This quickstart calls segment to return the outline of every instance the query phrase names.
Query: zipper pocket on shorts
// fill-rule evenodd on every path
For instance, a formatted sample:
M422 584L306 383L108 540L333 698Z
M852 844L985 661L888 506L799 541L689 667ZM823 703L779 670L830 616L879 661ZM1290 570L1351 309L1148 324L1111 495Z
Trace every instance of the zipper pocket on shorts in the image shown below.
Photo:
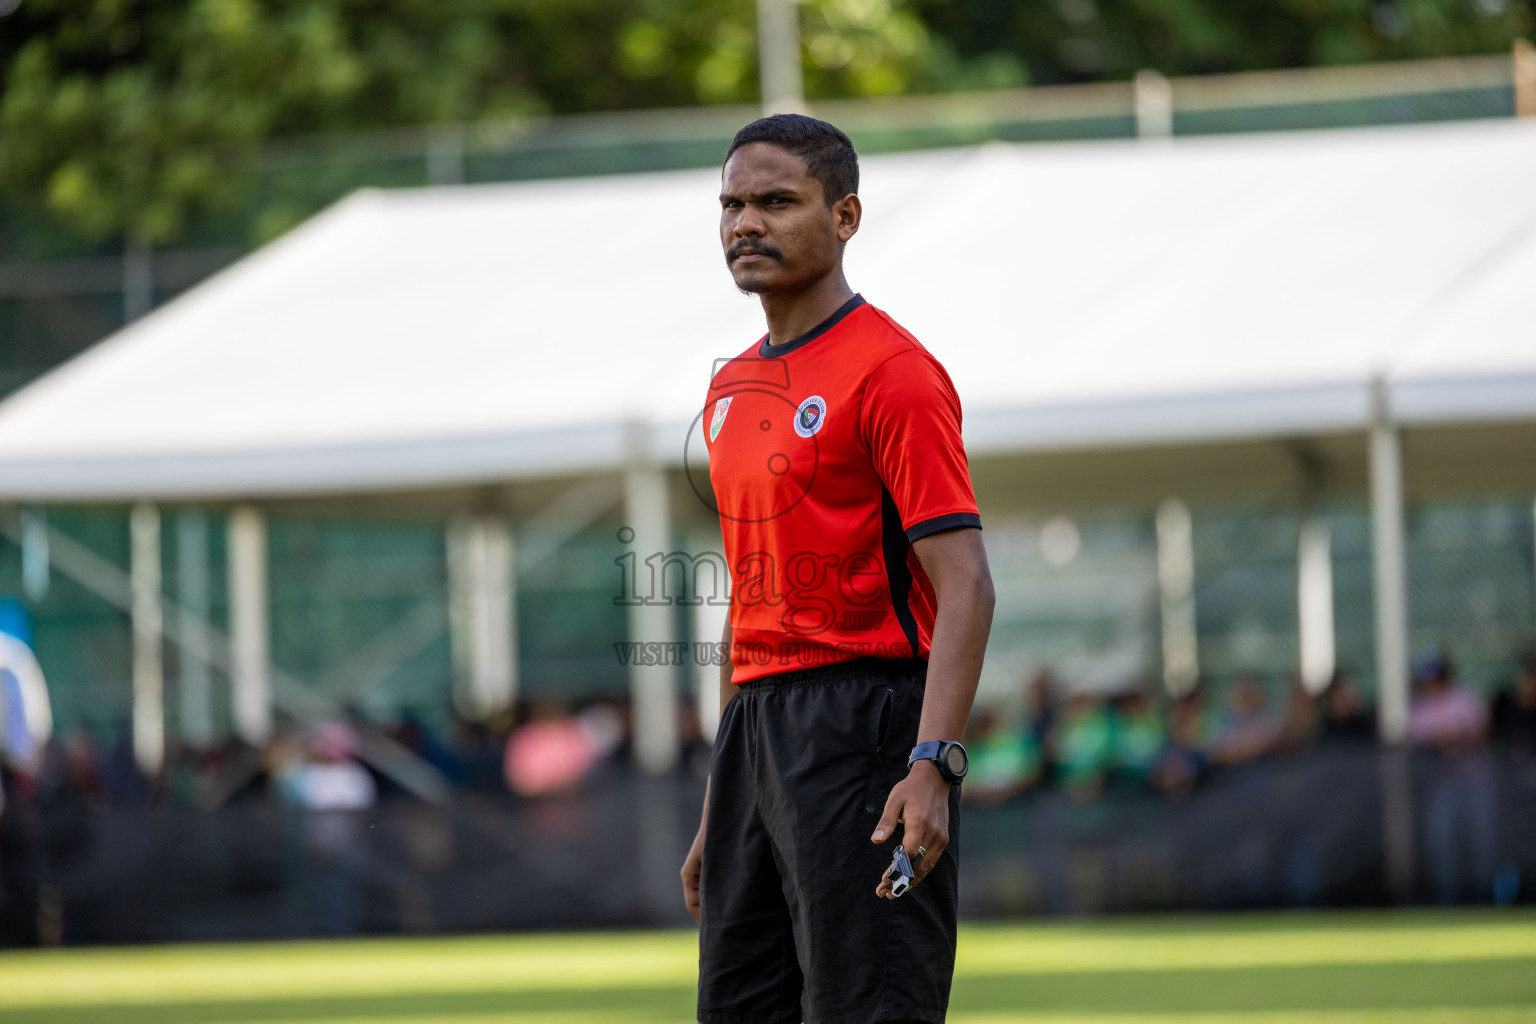
M866 794L865 807L866 813L878 813L880 806L877 802L881 795L877 791L883 752L889 735L894 712L894 689L887 687L884 692L878 717L875 746L870 769L870 779Z

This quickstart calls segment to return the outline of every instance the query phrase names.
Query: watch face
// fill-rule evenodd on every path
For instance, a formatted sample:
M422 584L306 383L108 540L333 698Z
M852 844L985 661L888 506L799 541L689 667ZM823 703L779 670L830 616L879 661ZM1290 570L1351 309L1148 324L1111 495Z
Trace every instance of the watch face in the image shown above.
M945 755L946 766L951 773L956 776L963 776L967 770L968 760L965 750L962 746L956 744L949 747Z

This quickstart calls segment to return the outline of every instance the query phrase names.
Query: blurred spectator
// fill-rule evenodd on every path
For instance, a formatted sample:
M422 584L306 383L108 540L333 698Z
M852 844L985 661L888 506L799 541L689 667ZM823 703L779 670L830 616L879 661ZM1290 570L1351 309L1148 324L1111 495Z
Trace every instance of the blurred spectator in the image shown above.
M310 857L307 875L310 891L306 904L311 914L311 930L324 934L345 934L360 926L360 892L365 865L364 821L359 813L373 807L377 794L372 775L352 758L357 739L351 726L341 721L329 721L315 728L308 759L294 769L279 750L271 767L298 806L306 811L304 822L305 845Z
M1042 761L1040 749L1032 732L994 708L979 708L972 716L967 743L970 763L964 789L966 799L984 803L999 803L1039 782Z
M95 807L105 807L108 793L102 783L95 743L88 731L78 728L71 731L48 759L49 774L53 776L54 796L63 802Z
M1309 749L1320 733L1319 703L1299 675L1292 679L1288 692L1286 707L1279 729L1277 748L1287 752L1297 752Z
M581 715L572 715L563 700L542 696L530 702L529 721L514 731L508 741L505 762L505 778L511 789L520 795L535 796L571 790L592 768L619 748L624 739L625 725L619 712L609 705L596 705Z
M1356 682L1347 672L1337 671L1319 698L1322 711L1319 735L1324 742L1346 741L1351 742L1375 739L1376 729L1374 718L1362 704Z
M1493 719L1494 732L1502 743L1509 757L1518 762L1536 761L1536 650L1530 650L1522 656L1514 683L1510 690L1500 693L1494 706Z
M1422 648L1413 660L1413 676L1418 688L1409 710L1408 733L1412 743L1433 753L1439 763L1431 774L1425 797L1424 827L1430 872L1438 901L1451 904L1465 896L1468 878L1480 898L1486 899L1493 882L1495 830L1495 797L1490 763L1483 748L1489 725L1487 710L1479 696L1455 678L1450 660L1435 646Z
M1052 780L1053 770L1050 745L1057 715L1057 703L1055 682L1048 670L1042 669L1032 677L1027 686L1026 703L1028 730L1035 746L1042 758L1040 781L1048 785Z
M341 720L322 723L314 732L309 758L291 775L291 791L298 805L308 810L323 811L347 811L364 810L374 805L377 794L373 779L369 772L352 757L356 746L356 736L351 726Z
M1481 697L1455 678L1452 665L1436 646L1425 646L1414 656L1413 671L1417 691L1411 704L1409 715L1409 735L1414 742L1452 756L1481 747L1488 730L1488 714Z
M114 732L116 738L107 755L100 763L100 776L112 804L116 806L132 806L147 803L152 795L151 781L142 773L134 753L131 728L125 721Z
M510 730L510 717L504 714L495 722L489 723L461 718L456 724L455 737L458 758L463 766L465 788L475 792L503 791L503 753L507 734Z
M1172 709L1168 741L1164 752L1152 769L1151 780L1156 787L1170 797L1182 798L1191 792L1206 772L1210 762L1206 738L1209 728L1202 686L1198 685L1175 701Z
M1085 802L1094 798L1102 791L1106 772L1111 765L1114 752L1114 723L1102 700L1095 694L1079 691L1068 698L1061 709L1052 733L1051 747L1063 790L1074 801Z
M1115 699L1114 749L1112 763L1115 777L1123 782L1139 788L1149 782L1151 773L1167 746L1167 728L1161 711L1144 690L1138 687L1124 692Z
M439 741L415 712L408 709L402 712L399 721L390 734L393 739L412 754L437 770L453 785L458 786L464 781L465 767L457 753Z
M1211 752L1212 763L1224 765L1238 765L1250 762L1271 753L1281 740L1281 724L1268 708L1268 694L1262 682L1254 677L1248 676L1239 680L1228 693L1225 711L1221 718Z
M683 770L702 783L707 779L711 770L712 746L704 737L697 705L691 701L684 701L680 711L679 744L679 762Z

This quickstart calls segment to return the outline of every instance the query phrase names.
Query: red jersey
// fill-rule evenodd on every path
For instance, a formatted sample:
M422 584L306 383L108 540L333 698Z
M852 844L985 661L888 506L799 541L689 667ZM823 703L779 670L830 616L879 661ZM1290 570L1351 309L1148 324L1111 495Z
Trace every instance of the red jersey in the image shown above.
M946 529L981 526L961 437L961 403L941 364L888 315L856 296L821 324L792 342L770 347L766 338L718 368L703 413L709 465L732 581L731 607L733 679L739 683L776 673L870 656L899 658L928 656L936 606L932 586L911 549L911 542Z

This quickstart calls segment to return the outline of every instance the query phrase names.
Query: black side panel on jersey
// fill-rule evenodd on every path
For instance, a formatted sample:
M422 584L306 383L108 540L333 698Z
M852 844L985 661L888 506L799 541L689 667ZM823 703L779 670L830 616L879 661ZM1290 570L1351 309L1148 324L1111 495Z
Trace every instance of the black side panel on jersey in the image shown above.
M901 518L893 498L888 490L882 484L882 550L891 598L897 618L909 643L912 657L920 657L918 628L908 601L913 580L907 561L910 544L901 524Z

